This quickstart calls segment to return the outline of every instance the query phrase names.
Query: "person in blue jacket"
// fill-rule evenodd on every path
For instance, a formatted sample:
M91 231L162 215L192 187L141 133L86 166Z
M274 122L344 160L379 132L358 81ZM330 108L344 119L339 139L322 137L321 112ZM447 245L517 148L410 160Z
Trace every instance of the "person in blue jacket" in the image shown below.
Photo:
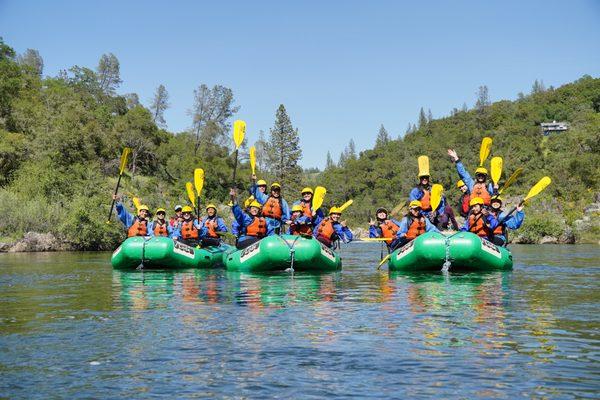
M498 226L498 221L490 211L485 207L483 199L479 197L475 197L470 200L470 209L469 214L465 220L464 227L460 230L471 232L482 238L486 238L489 240L493 240L493 230Z
M232 213L239 226L240 234L236 246L239 249L243 249L269 235L273 235L273 227L269 225L266 219L260 215L261 205L258 201L254 200L250 204L247 211L243 211L241 207L237 204L236 197L236 192L234 188L230 189L230 194L233 206L232 207Z
M266 219L270 229L271 234L277 234L284 233L282 229L284 224L290 224L290 212L288 204L281 196L281 185L275 182L271 186L269 195L263 193L256 187L253 194L257 202L262 205L261 215Z
M302 215L310 219L311 226L317 226L325 216L321 207L316 210L313 210L313 203L314 191L309 187L304 187L301 192L301 199L293 203L292 207L298 205L302 207Z
M369 223L369 238L389 238L385 241L389 251L395 250L398 246L400 242L396 235L400 229L401 222L391 218L389 218L387 208L381 207L376 210L376 220L371 219Z
M156 219L148 224L148 232L150 236L160 236L172 238L176 239L179 235L175 228L171 226L169 222L166 219L166 210L163 208L158 208L155 213Z
M520 228L524 220L524 214L522 203L517 206L514 214L508 216L506 212L502 211L502 206L503 200L498 196L496 196L491 198L491 214L497 219L498 223L493 232L493 243L499 246L506 246L508 238L508 229L515 230Z
M409 201L420 201L422 208L421 213L429 219L438 229L447 229L451 222L454 229L458 231L458 226L455 219L453 211L447 204L446 197L442 195L440 202L436 210L432 210L431 201L431 189L430 176L420 173L419 177L419 183L416 187L412 189L409 195Z
M353 234L347 226L346 221L340 221L342 210L338 207L332 207L329 212L329 217L324 218L315 229L313 233L313 236L322 243L331 248L335 248L337 243L340 241L347 244L353 240Z
M200 233L200 239L202 247L213 246L219 246L221 242L221 239L218 233L221 232L228 232L227 226L225 224L223 219L217 215L217 207L213 204L207 204L206 209L207 215L201 219L199 225L205 228Z
M118 195L113 195L113 199L116 200L116 209L118 217L124 225L127 230L127 237L142 236L148 236L149 234L148 226L149 222L149 209L147 205L141 205L138 211L138 215L134 216L126 210Z
M421 202L417 200L412 200L409 205L409 211L399 224L399 229L396 235L396 248L401 247L426 232L440 232L430 221L430 220L423 215L422 210Z
M488 173L487 169L481 166L475 170L476 180L474 181L469 173L465 168L457 154L453 149L448 149L447 152L450 157L456 165L457 172L460 178L464 183L466 185L471 196L471 199L477 197L482 199L485 206L489 206L490 204L491 197L497 194L498 185L495 185L491 182L487 183Z

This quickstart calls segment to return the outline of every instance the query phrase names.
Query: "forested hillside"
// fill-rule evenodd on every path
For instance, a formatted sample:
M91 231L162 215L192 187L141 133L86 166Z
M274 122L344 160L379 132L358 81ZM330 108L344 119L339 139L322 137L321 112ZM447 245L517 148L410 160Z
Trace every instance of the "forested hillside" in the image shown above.
M113 218L113 224L106 224L111 194L115 187L120 153L125 146L133 148L122 190L129 198L136 195L153 208L186 202L184 183L191 180L194 167L203 167L206 178L203 201L226 203L233 167L231 125L239 109L231 88L201 85L194 91L195 102L191 107L190 129L176 134L165 130L164 112L168 105L168 91L160 85L151 103L145 108L135 94L119 94L119 62L113 54L102 55L96 69L74 66L53 77L43 76L43 60L35 49L19 55L0 39L0 207L3 219L0 225L0 243L13 241L29 231L50 232L71 249L112 249L123 237L122 226ZM260 178L281 180L284 185L284 196L293 201L301 185L323 185L328 189L327 206L355 199L347 214L352 223L364 225L370 213L379 205L391 207L406 199L410 188L416 183L417 157L422 154L430 156L432 180L443 184L449 197L456 199L456 171L445 153L448 147L455 148L467 166L474 170L482 137L491 136L494 140L492 154L504 157L505 175L522 166L525 170L519 181L510 191L511 195L523 194L541 176L550 175L554 182L533 206L526 222L538 237L553 229L564 231L583 215L584 208L592 203L600 181L600 80L586 76L575 82L556 89L539 89L516 101L482 102L473 110L455 110L450 117L434 120L425 118L401 139L392 140L382 131L375 148L356 155L353 151L343 156L337 165L330 160L325 171L303 171L297 166L302 154L298 144L299 131L294 127L283 105L274 111L274 124L267 137L262 132L256 145ZM571 129L567 132L546 137L541 135L539 123L553 120L570 122ZM250 174L247 158L247 144L243 144L237 187L246 188ZM593 239L599 232L593 223L585 235Z

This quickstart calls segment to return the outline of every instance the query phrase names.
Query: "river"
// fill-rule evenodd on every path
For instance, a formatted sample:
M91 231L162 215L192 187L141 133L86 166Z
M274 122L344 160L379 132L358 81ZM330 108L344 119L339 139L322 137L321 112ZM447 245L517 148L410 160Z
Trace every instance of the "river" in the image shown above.
M108 253L37 253L0 255L0 398L150 398L154 397L189 398L432 398L598 398L600 387L599 317L600 245L552 245L512 246L515 270L503 273L402 275L375 269L381 252L377 244L356 244L347 245L342 253L344 268L338 273L319 275L252 275L216 270L190 270L175 272L121 272L111 269Z

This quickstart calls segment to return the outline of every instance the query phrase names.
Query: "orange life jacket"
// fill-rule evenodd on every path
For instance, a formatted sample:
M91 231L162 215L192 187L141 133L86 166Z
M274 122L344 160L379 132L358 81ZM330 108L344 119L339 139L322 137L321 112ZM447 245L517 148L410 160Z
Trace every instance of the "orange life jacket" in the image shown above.
M500 224L500 222L497 227L493 230L493 234L496 235L501 235L505 236L506 235L506 231L504 223ZM500 218L501 211L497 211L499 212L492 212L492 213L497 220L499 221L499 216Z
M336 232L333 225L333 221L330 217L326 217L321 222L317 231L317 236L325 239L328 241L333 241L333 238L336 234Z
M167 223L160 224L157 220L154 225L154 227L153 232L155 236L161 236L168 237L168 234Z
M485 216L479 215L476 216L472 214L469 217L469 231L476 234L481 237L489 237L490 235L489 228L485 224ZM475 222L476 218L478 220Z
M281 204L281 198L277 198L270 196L269 197L263 206L262 211L263 216L280 220L283 214Z
M420 218L414 218L408 217L411 223L406 234L406 238L412 240L426 232L426 224L425 217L421 216Z
M186 221L185 220L182 222L181 233L182 238L186 240L189 239L197 239L199 238L199 234L198 230L195 226L194 224L194 220L191 219Z
M294 219L293 221L292 219L292 223L290 227L290 233L294 235L312 235L313 231L311 225L307 224L296 224Z
M390 220L386 220L379 224L379 228L380 228L382 233L382 237L386 238L390 238L384 242L391 243L396 237L396 235L400 228L399 226Z
M267 224L265 218L261 217L255 216L251 224L246 227L246 236L252 236L261 238L267 235Z
M311 218L313 217L311 207L311 203L309 202L307 203L303 201L300 202L302 203L300 203L303 209L303 215L307 217Z
M486 184L484 183L475 183L471 192L473 198L478 197L482 198L484 202L484 205L488 205L490 204L491 196L487 189Z
M146 236L147 234L147 221L145 220L141 220L137 217L134 217L134 219L133 224L129 227L128 232L128 237L141 236Z
M423 195L421 199L420 199L422 211L431 211L430 196L430 191L425 189L421 189L423 190Z
M219 237L216 232L218 228L217 219L216 215L214 218L206 218L204 225L207 229L208 233L207 232L207 236L213 238L217 238Z

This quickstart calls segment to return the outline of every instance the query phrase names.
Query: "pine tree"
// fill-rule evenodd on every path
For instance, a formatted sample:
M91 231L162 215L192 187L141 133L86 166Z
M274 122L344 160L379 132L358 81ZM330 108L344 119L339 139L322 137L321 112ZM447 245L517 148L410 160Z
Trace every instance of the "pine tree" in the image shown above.
M422 106L419 113L418 122L418 128L420 129L426 126L428 121L427 122L427 117L424 111L423 107Z
M122 82L120 78L120 65L117 58L114 54L110 53L108 54L104 54L100 59L97 72L100 88L105 94L112 95L114 94L116 90Z
M325 169L328 170L334 167L335 165L331 155L330 151L327 151L326 161L326 165Z
M385 128L383 124L381 124L376 141L375 147L379 147L384 146L389 143L391 139L390 136Z
M276 118L274 126L270 131L270 138L267 146L270 165L276 180L283 185L294 190L298 188L301 184L302 170L298 163L302 156L302 152L299 145L299 137L298 130L293 128L292 124L283 104L281 104L276 113Z
M428 112L427 117L428 123L433 121L433 116L431 110L432 109L428 109Z
M346 152L347 159L350 160L355 160L357 159L357 155L354 141L352 140L354 139L350 139Z
M475 107L478 111L481 111L486 107L490 105L489 93L487 85L483 85L478 88L477 94L477 98L476 102Z
M154 97L150 106L153 116L153 120L158 126L162 127L166 127L166 122L164 118L164 112L170 105L168 102L169 95L164 85L161 84L157 89Z
M545 84L544 86L543 80L538 81L536 78L532 86L531 94L536 94L541 93L546 91Z
M468 107L466 103L467 102L463 102L463 104L461 110L462 112L466 112L468 111Z

